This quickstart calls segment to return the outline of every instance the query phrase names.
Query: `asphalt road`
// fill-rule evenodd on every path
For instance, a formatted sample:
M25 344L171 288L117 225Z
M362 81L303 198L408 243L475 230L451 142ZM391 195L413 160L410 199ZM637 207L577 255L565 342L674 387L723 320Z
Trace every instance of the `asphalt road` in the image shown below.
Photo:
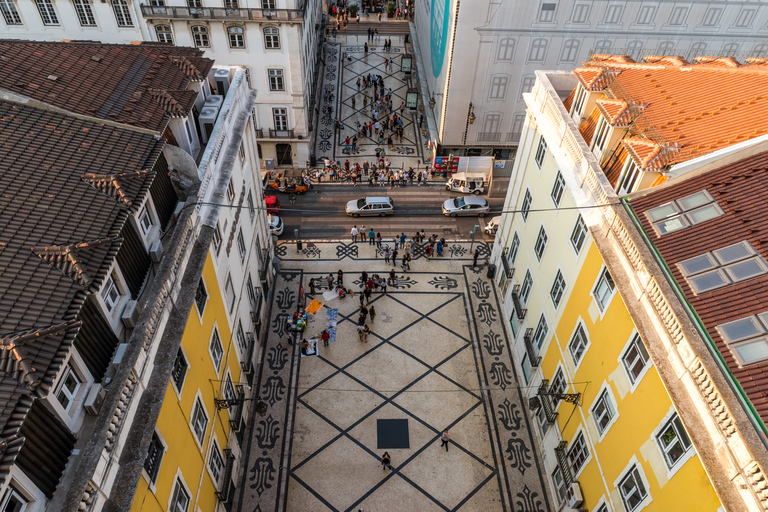
M294 230L299 229L299 239L306 240L337 239L349 236L353 225L371 226L385 238L390 238L403 232L410 236L423 229L427 236L434 234L447 239L469 239L469 234L475 225L480 225L481 233L487 222L502 210L504 198L490 199L491 211L485 218L471 217L447 217L442 214L441 205L447 199L457 197L462 194L450 192L437 185L427 187L409 186L400 188L370 187L364 186L338 185L316 185L305 195L297 196L296 205L290 205L288 194L276 193L281 202L280 216L285 226L280 239L291 240L296 238ZM354 218L345 214L345 206L348 201L363 198L364 196L391 196L395 206L394 215L386 217L364 217ZM488 240L493 239L483 234L482 238Z

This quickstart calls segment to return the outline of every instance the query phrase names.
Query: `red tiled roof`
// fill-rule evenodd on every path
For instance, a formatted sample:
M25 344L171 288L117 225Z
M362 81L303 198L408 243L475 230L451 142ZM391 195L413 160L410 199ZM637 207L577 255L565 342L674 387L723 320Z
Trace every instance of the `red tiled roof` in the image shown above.
M573 89L570 93L563 101L563 105L566 110L570 112L571 108L575 95L576 89Z
M36 42L0 40L0 88L8 90L77 114L139 127L161 133L170 117L180 115L180 110L187 107L191 108L190 93L187 89L190 82L202 80L211 69L214 61L202 57L203 52L198 49L155 44L127 45L114 45L85 42ZM165 91L178 105L167 99L159 99L151 91Z
M596 100L596 105L597 107L612 126L627 126L632 120L630 114L629 105L624 101L620 99L611 99L604 98Z
M740 368L715 326L768 310L768 274L695 296L675 263L745 240L749 241L762 257L768 261L768 216L764 215L768 207L768 151L659 189L651 189L644 195L631 199L630 205L637 214L644 230L670 270L672 275L723 357L729 369L738 381L755 407L764 423L768 424L768 362L759 363ZM657 235L644 213L652 208L705 189L716 199L725 214L701 224L661 236Z
M587 145L590 145L599 120L600 114L599 110L595 108L587 119L583 122L579 128L579 130Z

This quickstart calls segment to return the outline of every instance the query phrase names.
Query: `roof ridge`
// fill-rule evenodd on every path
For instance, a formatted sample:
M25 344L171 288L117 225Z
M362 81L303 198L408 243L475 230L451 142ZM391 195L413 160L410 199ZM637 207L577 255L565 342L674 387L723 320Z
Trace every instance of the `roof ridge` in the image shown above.
M152 171L145 169L144 170L115 174L108 174L102 175L90 173L81 174L81 180L89 184L101 192L116 200L117 202L126 206L131 213L135 213L136 209L132 200L127 197L123 188L118 181L120 179L142 177L149 175Z
M195 81L202 81L203 78L196 66L185 56L171 55L170 58L171 62L173 63L180 69L185 73L185 75Z
M63 246L59 245L43 246L37 246L31 247L31 251L43 260L67 276L74 281L79 283L87 290L93 282L93 277L89 274L85 265L81 260L76 257L75 251L77 251L95 247L108 242L111 243L116 241L116 237L112 237Z

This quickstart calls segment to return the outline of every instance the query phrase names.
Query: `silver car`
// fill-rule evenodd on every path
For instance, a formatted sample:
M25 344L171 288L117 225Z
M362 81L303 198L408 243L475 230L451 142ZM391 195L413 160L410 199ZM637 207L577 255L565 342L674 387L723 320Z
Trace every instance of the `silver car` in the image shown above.
M354 217L365 216L385 216L393 213L394 207L392 199L386 196L374 196L362 198L357 200L349 201L346 206L346 214Z
M444 215L453 217L460 216L473 216L484 217L489 213L490 209L489 205L486 199L474 196L465 196L447 200L443 203L442 210Z

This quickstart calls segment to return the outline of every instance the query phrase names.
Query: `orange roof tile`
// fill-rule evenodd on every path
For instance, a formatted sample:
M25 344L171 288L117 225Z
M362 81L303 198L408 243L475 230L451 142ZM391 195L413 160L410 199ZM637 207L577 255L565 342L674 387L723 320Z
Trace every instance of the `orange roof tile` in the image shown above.
M579 130L587 145L590 145L593 136L600 116L600 111L595 108L587 119L583 122L579 128Z
M620 99L606 99L605 98L596 100L596 105L603 115L612 126L625 126L632 122L629 106L626 102Z
M650 140L637 137L632 137L623 140L622 144L636 163L640 169L659 171L666 165L666 161L664 148L658 144Z
M614 73L612 70L602 67L589 67L585 68L578 68L573 71L577 76L586 90L593 92L600 91L604 89Z

